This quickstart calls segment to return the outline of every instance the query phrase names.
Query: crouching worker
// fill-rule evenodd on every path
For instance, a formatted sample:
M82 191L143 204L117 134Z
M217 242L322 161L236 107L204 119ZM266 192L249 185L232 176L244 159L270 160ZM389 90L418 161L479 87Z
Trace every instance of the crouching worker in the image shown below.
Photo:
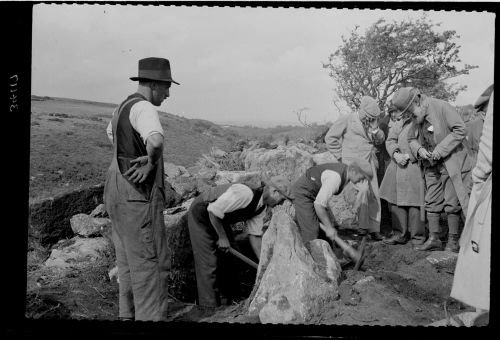
M333 240L337 233L327 211L328 203L329 199L334 195L340 194L348 182L352 182L359 190L357 200L359 208L359 217L360 222L366 219L368 204L365 200L369 198L376 199L373 194L369 194L369 183L373 176L371 164L364 160L360 159L355 159L348 165L341 163L328 163L314 166L308 169L294 184L292 188L293 201L298 225L304 244L323 235Z
M234 238L229 225L246 220L248 225L252 225L251 229L258 229L257 225L262 225L266 212L266 207L273 207L282 203L286 198L291 199L291 183L285 178L281 176L274 176L264 183L266 184L255 189L241 183L220 185L200 194L193 202L188 211L188 227L193 250L198 293L198 304L207 307L216 307L221 305L221 290L233 294L236 285L234 272L230 274L226 265L231 255L227 253L230 247L235 247ZM260 240L252 239L251 243L255 251L260 254Z

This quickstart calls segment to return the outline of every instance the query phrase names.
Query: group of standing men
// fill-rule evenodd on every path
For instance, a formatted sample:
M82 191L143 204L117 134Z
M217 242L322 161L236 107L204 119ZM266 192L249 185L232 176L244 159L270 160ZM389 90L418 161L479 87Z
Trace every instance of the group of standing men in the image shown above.
M393 97L390 109L391 119L379 122L381 111L375 99L365 96L361 100L358 112L339 118L332 126L325 137L326 145L338 161L311 167L293 184L283 176L266 177L258 186L241 183L217 186L199 195L188 209L188 226L193 250L198 291L198 304L205 306L219 306L221 302L221 289L229 284L221 276L227 251L234 243L229 226L237 221L246 221L251 245L258 259L266 208L275 206L288 199L294 203L297 224L304 243L321 236L334 241L337 232L327 212L328 200L342 191L349 181L358 189L355 205L361 234L369 235L371 239L380 241L381 197L390 204L394 234L384 241L393 244L407 242L410 238L420 251L441 248L439 217L442 212L447 212L449 229L447 249L458 251L459 222L460 214L466 215L471 187L470 172L474 164L465 142L466 131L464 123L454 108L446 102L426 96L413 88L400 88ZM156 109L168 95L172 80L169 61L162 58L146 58L139 61L139 75L130 79L139 82L137 92L127 98L115 111L107 130L114 152L112 162L107 174L104 195L105 204L111 220L118 267L119 289L119 317L125 320L167 320L167 282L168 262L163 210L165 200L163 166L163 131ZM384 164L377 161L377 148L384 150L383 143L391 160L379 189L377 174L383 174ZM425 242L424 208L429 225L429 236Z

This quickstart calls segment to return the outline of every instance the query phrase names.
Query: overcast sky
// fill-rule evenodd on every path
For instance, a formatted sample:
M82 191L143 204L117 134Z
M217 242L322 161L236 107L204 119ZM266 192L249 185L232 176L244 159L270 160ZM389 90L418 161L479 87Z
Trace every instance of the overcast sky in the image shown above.
M32 94L118 103L135 91L137 84L128 78L137 75L137 60L151 55L170 59L173 78L182 85L172 85L171 96L161 106L162 110L190 118L201 118L219 122L224 121L286 123L296 123L295 110L308 106L308 119L319 123L336 120L338 114L332 103L334 83L322 65L341 43L341 35L347 35L358 24L363 31L381 17L391 20L402 20L419 16L424 12L381 10L238 8L94 5L40 5L33 6ZM493 82L494 14L458 12L427 12L431 20L442 23L442 29L456 30L459 36L460 54L462 62L480 66L466 75L453 80L468 86L468 90L460 95L454 104L461 105L473 103L483 90Z

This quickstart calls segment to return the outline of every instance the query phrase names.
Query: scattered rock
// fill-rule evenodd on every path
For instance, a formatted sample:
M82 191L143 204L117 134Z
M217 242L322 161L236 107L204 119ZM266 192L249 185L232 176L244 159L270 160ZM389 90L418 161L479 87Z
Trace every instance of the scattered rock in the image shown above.
M213 146L210 152L210 155L213 157L223 157L227 155L228 154L224 151L218 148L214 147Z
M357 281L353 286L354 289L359 292L360 289L365 285L371 282L374 282L375 280L376 279L372 276L368 276L364 278Z
M232 183L246 183L250 185L259 185L261 182L260 175L258 171L253 171L249 172L245 171L218 171L215 178L215 184L218 185Z
M343 229L357 229L357 213L353 209L353 204L357 195L357 191L351 183L348 183L343 190L341 194L337 195L333 195L328 202L328 205L334 221L336 225Z
M71 216L81 213L89 213L98 205L103 202L103 192L104 184L83 188L76 190L37 202L30 203L29 209L30 225L29 235L35 235L40 241L41 245L46 246L52 245L61 239L71 238L73 234L70 223Z
M57 245L52 251L50 257L45 262L45 266L65 269L92 262L110 254L112 250L112 245L108 239L104 237L86 238L76 237L70 240L70 244L62 243L61 245Z
M117 283L119 283L118 272L118 267L116 266L110 270L108 274L110 281L112 281L116 278Z
M360 296L359 295L353 288L349 283L344 281L340 285L338 290L340 295L340 298L343 303L348 306L354 306L358 305L361 300Z
M450 321L451 326L459 327L460 326L472 327L473 326L486 326L489 322L489 318L486 314L481 317L477 318L477 312L465 312L453 316L458 320L456 321L452 319L454 318L450 318L449 323ZM447 319L443 319L430 324L427 326L448 326L449 324Z
M315 263L314 259L304 245L297 228L291 217L283 210L276 210L273 214L270 225L263 237L261 254L255 287L251 295L251 300L248 310L248 315L259 315L261 323L274 322L278 320L288 320L292 319L296 322L306 322L320 313L328 302L338 297L338 288L336 282L327 282L321 272L321 266ZM285 300L281 296L285 297L291 307L280 310L277 306ZM268 319L271 311L274 311L272 318ZM261 310L268 305L265 309L261 316Z
M437 267L439 267L454 268L456 264L458 258L458 254L453 252L445 251L434 251L425 259L433 265Z
M193 197L198 193L197 184L197 180L192 177L188 177L180 176L182 177L177 177L171 180L170 183L176 193L180 196L180 201L184 201Z
M248 151L246 149L242 154L244 161L245 170L250 171L258 171L266 173L268 176L283 175L292 181L294 181L304 174L306 169L313 165L312 157L311 153L300 148L296 145L290 146L280 146L275 149L270 150L262 148Z
M109 217L107 211L105 210L105 206L104 204L100 204L91 212L90 216L93 217L100 217L104 218Z
M189 172L187 171L185 167L176 165L172 163L166 162L164 162L164 174L168 176L169 178L170 179L175 178L181 176L190 176Z
M111 220L107 218L95 218L85 214L78 214L71 217L70 222L71 228L75 234L85 237L89 237L101 235L105 233L105 229L111 228Z
M315 165L318 165L327 163L338 162L338 161L332 153L328 151L312 155L312 159Z

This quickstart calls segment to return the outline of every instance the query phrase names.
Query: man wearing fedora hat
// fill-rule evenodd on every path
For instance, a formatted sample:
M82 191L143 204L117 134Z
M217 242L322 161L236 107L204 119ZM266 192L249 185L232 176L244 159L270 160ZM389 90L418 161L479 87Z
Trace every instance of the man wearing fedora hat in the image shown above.
M442 245L439 236L441 232L439 221L441 212L447 213L448 229L448 240L446 246L446 250L458 252L459 228L461 213L466 214L472 184L470 174L473 165L472 159L464 146L466 133L465 125L457 110L445 101L429 97L421 93L417 88L405 87L399 89L394 95L392 100L395 105L404 115L407 111L413 115L413 122L408 133L408 141L411 152L417 157L425 177L425 209L429 226L429 239L421 246L416 247L417 250L432 250L441 249Z
M229 247L236 247L230 225L242 221L246 221L250 236L262 236L262 229L267 207L271 208L281 203L286 199L292 199L290 181L282 176L276 176L264 180L264 184L253 186L242 183L220 185L202 193L193 201L187 213L189 233L193 250L198 293L198 305L206 307L216 307L221 305L221 293L225 293L228 297L236 291L235 272L229 273L228 268L229 259L227 253ZM258 256L260 255L260 247L253 246Z
M155 106L159 106L169 95L169 89L172 82L179 84L171 78L169 60L161 58L146 58L139 60L139 75L130 79L139 82L137 92L129 96L113 113L113 117L108 127L107 132L113 144L114 153L111 164L107 173L104 191L104 202L112 223L112 234L117 260L119 285L119 317L125 320L158 321L167 319L167 272L168 268L167 247L163 215L163 210L165 203L163 157L163 131Z
M385 134L379 127L379 123L380 109L376 100L368 96L361 97L358 112L348 115L341 116L332 125L325 136L325 142L328 149L338 161L349 165L353 159L358 158L363 159L372 165L372 173L377 174L378 164L376 153L376 145L382 144L385 139ZM369 216L364 223L360 223L360 234L364 235L368 232L371 238L378 241L383 239L380 233L381 211L381 205L379 195L379 188L377 176L375 175L371 178L370 189L372 193L369 205Z
M362 222L367 220L367 209L363 209L363 204L367 204L366 196L362 196L369 194L368 185L374 175L371 164L362 159L353 159L349 165L341 163L327 163L314 166L306 170L305 174L296 180L292 187L293 201L297 222L303 242L306 243L314 239L323 238L323 234L329 239L333 241L337 233L327 211L328 203L329 199L334 195L339 195L348 183L351 182L359 189L357 202L361 209L359 209L359 220Z

